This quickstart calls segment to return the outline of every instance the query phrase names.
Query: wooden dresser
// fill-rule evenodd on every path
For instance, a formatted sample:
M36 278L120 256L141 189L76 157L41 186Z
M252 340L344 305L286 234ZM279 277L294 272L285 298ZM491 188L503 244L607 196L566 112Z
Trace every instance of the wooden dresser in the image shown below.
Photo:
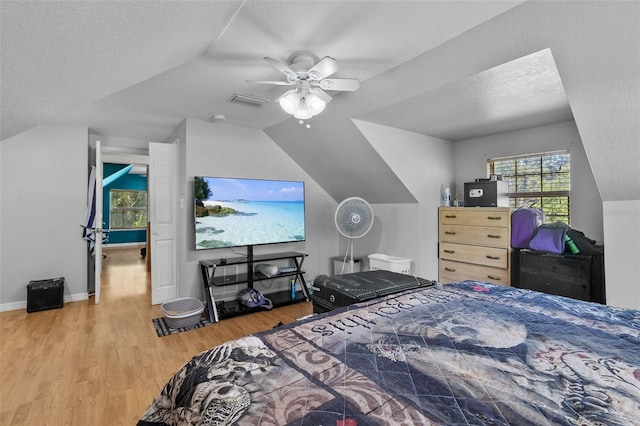
M460 207L441 207L439 211L439 281L443 284L466 280L475 280L507 286L511 286L511 271L512 265L510 241L511 231L511 209L507 207L472 207L468 208Z

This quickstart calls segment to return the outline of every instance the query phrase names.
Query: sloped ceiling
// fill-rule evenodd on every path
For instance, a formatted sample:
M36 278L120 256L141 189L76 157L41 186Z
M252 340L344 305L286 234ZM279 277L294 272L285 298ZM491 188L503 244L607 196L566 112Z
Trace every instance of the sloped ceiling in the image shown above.
M31 2L3 0L1 4L1 134L3 140L46 121L90 126L93 133L118 140L118 145L137 140L163 141L186 116L209 121L214 114L225 114L227 124L263 129L337 200L369 189L371 202L415 202L412 196L349 120L357 118L455 140L563 121L574 115L604 198L640 197L640 184L628 183L627 173L637 174L638 132L628 134L636 128L637 110L632 98L625 109L616 110L616 106L592 85L597 83L612 96L622 93L629 101L629 92L638 88L638 62L637 25L638 2L406 1L266 1L184 2L164 1L132 2ZM259 108L227 102L235 92L274 100L283 92L282 87L247 84L245 80L282 79L282 74L261 59L264 55L285 61L296 51L309 51L320 57L328 55L336 58L342 67L334 76L359 78L363 86L355 93L338 93L309 130L301 127L272 101ZM547 50L544 59L554 58L557 69L548 68L542 81L516 64L518 59ZM609 143L627 153L626 157L602 151L598 143L605 130ZM614 123L600 117L593 103L605 99L606 108L618 115ZM612 160L622 161L626 171L608 172ZM625 87L600 80L620 74ZM619 63L623 74L614 73L607 61Z
M360 119L452 141L456 141L531 128L539 125L572 120L571 109L559 74L550 49L545 49L523 57L428 91L418 93L406 99L361 115Z
M354 77L364 81L421 53L518 4L500 1L426 2L357 1L353 2L299 1L163 1L123 2L100 1L30 2L2 1L2 140L47 120L89 124L94 131L108 135L162 141L185 116L209 120L214 113L226 114L227 123L261 129L286 119L287 115L273 102L260 109L226 102L235 93L244 93L273 100L283 92L282 88L246 84L247 79L282 79L282 75L261 58L268 56L284 61L296 51L309 51L320 57L329 55L339 60L342 68L337 76Z
M189 2L188 6L179 2L122 2L100 1L93 2L1 1L2 100L2 140L47 121L74 121L63 116L67 113L81 109L95 109L94 103L205 54L233 16L239 4L232 2L216 2L215 12L206 2ZM103 111L96 111L97 116L90 113L83 114L83 119L98 124L104 118L108 124L99 127L108 132L117 129L120 122ZM152 115L136 109L134 104L130 109L136 112L135 119L142 123L153 121L160 125L162 118L149 119ZM124 130L116 130L115 136L133 137Z

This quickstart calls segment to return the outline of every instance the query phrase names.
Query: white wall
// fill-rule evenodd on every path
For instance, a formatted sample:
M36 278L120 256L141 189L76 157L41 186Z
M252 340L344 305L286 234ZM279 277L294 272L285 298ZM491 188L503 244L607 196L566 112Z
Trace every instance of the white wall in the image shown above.
M352 120L367 139L416 199L419 204L372 204L376 221L370 234L357 241L356 252L363 256L373 253L379 253L413 259L412 273L424 278L437 280L438 276L438 214L437 210L440 204L441 185L445 183L454 184L454 159L452 142L420 134L358 120Z
M455 177L456 189L459 199L464 199L464 182L472 182L477 178L486 177L486 159L568 149L570 153L571 168L570 221L572 227L581 231L591 238L603 244L602 203L594 177L577 129L574 121L557 124L456 142L454 146L455 162Z
M1 166L3 165L2 160L3 156L2 155L3 149L2 151L2 146L0 143L0 311L2 307L2 303L3 283L2 275L3 255L2 257L3 250L3 246L1 243L3 240L3 234L2 230L4 229L2 220L3 214L2 215L3 209L3 199L2 194L4 193L2 190L3 175L2 170L5 169Z
M333 223L333 212L338 204L320 187L283 151L262 131L237 127L220 123L211 123L193 119L186 119L185 164L186 179L185 190L186 207L180 214L186 219L183 228L183 235L187 236L186 245L186 261L180 274L179 295L203 298L203 288L198 261L204 259L215 259L233 257L234 253L229 249L217 249L196 252L194 248L193 227L193 177L198 175L211 176L292 180L301 180L305 182L306 207L306 242L259 246L255 247L254 254L288 251L300 251L309 255L304 262L305 278L309 284L318 274L329 274L332 266L330 258L338 253L338 234ZM234 298L240 288L235 286L229 286L221 289L222 298ZM267 294L272 289L255 287ZM287 281L274 284L286 288ZM244 256L245 248L236 249Z
M624 308L640 309L640 264L638 256L640 252L640 201L608 201L603 204L604 216L604 227L606 235L615 238L618 244L605 246L606 295L607 305Z
M87 200L88 160L88 128L80 126L46 126L37 127L1 142L0 193L1 206L0 221L2 231L0 279L0 310L23 309L26 305L27 294L26 287L29 281L65 276L65 301L87 299L87 246L81 235L81 224L84 218Z

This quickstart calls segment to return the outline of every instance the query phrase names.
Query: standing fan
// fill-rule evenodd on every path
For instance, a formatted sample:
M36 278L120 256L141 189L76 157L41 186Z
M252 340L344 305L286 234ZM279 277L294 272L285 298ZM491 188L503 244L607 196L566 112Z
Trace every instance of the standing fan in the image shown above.
M338 206L335 213L335 224L337 229L341 234L349 239L346 252L343 260L343 264L341 274L344 270L344 265L347 257L350 253L350 264L351 272L353 272L353 240L361 237L368 233L372 226L374 217L372 209L368 202L361 198L357 197L351 197L342 201Z

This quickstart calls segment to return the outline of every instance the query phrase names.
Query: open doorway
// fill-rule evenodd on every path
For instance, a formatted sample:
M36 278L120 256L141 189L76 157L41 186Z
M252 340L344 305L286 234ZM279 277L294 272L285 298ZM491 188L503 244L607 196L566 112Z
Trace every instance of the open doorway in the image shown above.
M103 243L102 282L104 295L118 298L124 296L145 293L151 299L150 270L150 258L148 251L149 224L148 219L148 166L144 164L124 164L103 162L103 225L105 232Z
M145 154L139 153L135 154L119 148L103 149L100 140L95 140L95 146L90 146L89 164L95 172L95 187L101 189L103 185L103 166L107 163L134 165L139 164L148 165L148 203L146 235L146 245L147 273L150 277L151 285L151 304L159 304L175 298L177 293L177 259L176 248L178 216L177 191L177 154L178 139L172 143L148 143L149 149ZM100 304L101 283L103 270L102 263L103 238L96 238L90 254L90 260L88 264L88 292L96 304ZM93 206L90 211L96 214L91 227L97 235L102 235L103 229L111 230L104 226L103 190L94 190L93 195ZM90 292L92 284L94 291ZM93 223L101 225L96 227Z

